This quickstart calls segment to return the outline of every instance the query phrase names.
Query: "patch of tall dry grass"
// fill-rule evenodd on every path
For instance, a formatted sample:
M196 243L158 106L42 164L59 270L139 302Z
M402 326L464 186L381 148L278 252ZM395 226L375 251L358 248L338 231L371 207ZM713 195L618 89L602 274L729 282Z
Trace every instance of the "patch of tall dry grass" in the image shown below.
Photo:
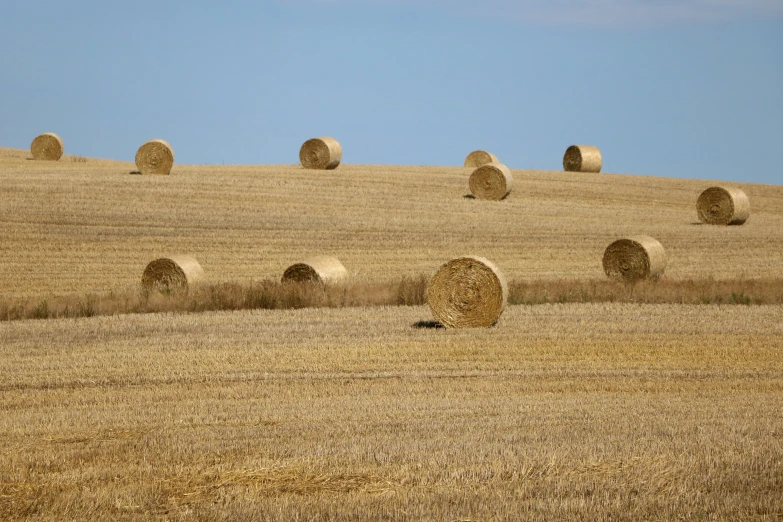
M227 311L231 310L408 306L423 305L426 301L428 277L421 275L382 282L356 282L335 286L307 283L285 283L269 280L247 284L227 283L200 285L187 294L167 294L155 292L131 291L13 299L0 297L0 321L31 319L69 318L141 313ZM783 279L748 279L726 280L705 279L642 281L631 283L607 279L595 280L540 280L528 281L512 280L509 284L509 305L532 305L552 303L596 303L695 304L758 305L783 304Z

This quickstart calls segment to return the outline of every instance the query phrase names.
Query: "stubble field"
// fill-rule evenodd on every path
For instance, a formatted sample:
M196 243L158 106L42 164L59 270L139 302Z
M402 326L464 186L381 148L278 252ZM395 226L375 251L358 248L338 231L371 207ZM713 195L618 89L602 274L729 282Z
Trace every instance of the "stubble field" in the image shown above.
M430 311L423 306L126 315L0 322L0 519L211 520L541 520L564 519L603 520L777 520L783 514L783 306L582 303L511 306L493 329L456 331L429 328ZM292 166L237 167L177 166L169 177L132 176L133 164L94 160L32 163L22 151L0 149L0 296L15 299L135 289L146 262L165 254L184 253L198 258L211 281L244 283L278 277L287 266L312 254L337 255L357 281L376 281L428 274L454 255L477 254L491 259L515 281L602 280L602 249L619 236L644 233L660 239L669 254L666 280L783 280L783 187L739 184L751 199L752 217L743 227L696 226L695 199L710 182L631 176L514 170L515 188L508 200L495 204L466 198L468 171L462 168L343 166L332 172L311 172Z

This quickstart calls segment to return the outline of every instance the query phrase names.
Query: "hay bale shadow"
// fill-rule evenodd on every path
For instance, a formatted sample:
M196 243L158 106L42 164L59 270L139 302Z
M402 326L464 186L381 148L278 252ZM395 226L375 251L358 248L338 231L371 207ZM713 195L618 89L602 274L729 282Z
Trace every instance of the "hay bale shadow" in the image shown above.
M442 329L446 328L438 321L434 320L423 320L415 322L412 326L413 328L422 329Z
M699 221L700 222L695 222L689 223L694 226L699 225L703 225L703 223Z
M141 175L142 173L142 172L137 170L135 171L130 171L129 174L132 175Z
M462 197L465 199L474 199L475 201L476 197L472 194L467 194Z

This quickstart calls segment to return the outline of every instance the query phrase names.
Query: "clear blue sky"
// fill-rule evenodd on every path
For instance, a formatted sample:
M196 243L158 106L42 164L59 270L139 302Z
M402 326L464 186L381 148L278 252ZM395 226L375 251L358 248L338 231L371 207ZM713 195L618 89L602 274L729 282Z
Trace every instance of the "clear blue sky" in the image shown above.
M783 184L783 0L363 0L304 0L241 2L62 1L5 2L0 21L0 146L27 148L36 134L50 130L64 137L67 153L132 161L138 145L151 138L164 138L173 145L178 163L239 164L297 163L300 143L313 136L330 135L342 142L345 163L459 165L469 151L484 147L512 168L560 169L563 151L572 143L597 144L604 154L604 171L664 176Z

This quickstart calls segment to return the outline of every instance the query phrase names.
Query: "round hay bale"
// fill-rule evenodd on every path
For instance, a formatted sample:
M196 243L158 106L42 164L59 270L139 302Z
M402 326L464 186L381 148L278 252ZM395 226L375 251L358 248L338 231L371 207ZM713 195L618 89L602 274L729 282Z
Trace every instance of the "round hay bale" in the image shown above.
M307 169L329 170L337 168L341 161L342 157L342 149L338 141L330 137L321 137L308 140L301 146L299 156L301 165Z
M741 225L747 220L750 214L750 205L748 197L741 189L730 187L722 187L718 186L706 189L700 195L697 201L697 210L700 221L707 224L718 225Z
M660 242L650 236L634 236L617 240L610 244L606 249L603 256L603 268L607 276L621 278L631 281L648 278L658 278L663 274L667 263L666 253Z
M464 167L475 168L491 163L500 163L497 157L493 154L483 150L475 150L466 157L464 161Z
M563 158L563 167L565 171L600 173L602 166L602 158L600 150L596 147L587 145L572 145L567 148Z
M62 140L57 134L51 133L44 133L33 139L30 149L33 157L36 160L58 161L64 153L64 145Z
M150 174L169 175L174 162L174 153L172 148L168 142L160 139L154 139L143 144L138 150L135 157L135 162L138 171L144 174Z
M470 191L476 198L490 200L502 200L510 193L513 180L510 170L505 165L497 163L491 163L479 167L474 170L470 177L469 182Z
M163 293L186 292L191 287L204 279L204 272L201 266L194 258L184 255L176 255L166 258L160 258L149 263L144 270L141 283L144 290L149 291L158 291Z
M427 290L427 302L435 318L444 326L450 328L489 327L496 323L506 306L508 297L508 287L505 277L493 263L483 257L467 256L454 259L441 266L429 282Z
M314 283L329 284L339 284L345 282L348 277L348 272L342 264L337 258L328 256L315 256L302 262L291 265L284 272L282 278L282 282Z

